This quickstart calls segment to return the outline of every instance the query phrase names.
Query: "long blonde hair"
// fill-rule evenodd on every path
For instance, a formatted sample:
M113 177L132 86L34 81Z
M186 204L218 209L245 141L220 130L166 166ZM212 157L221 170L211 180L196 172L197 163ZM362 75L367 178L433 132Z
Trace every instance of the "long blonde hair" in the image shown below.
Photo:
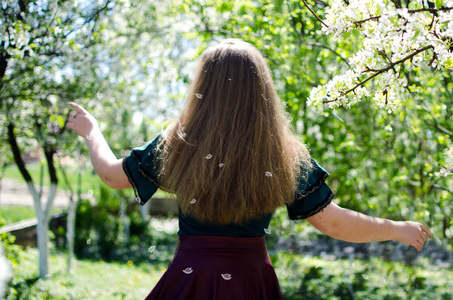
M299 173L300 165L310 166L309 154L305 146L295 138L291 131L282 105L275 88L271 73L261 53L252 45L237 39L228 39L202 53L194 79L184 107L178 120L164 136L160 177L163 189L176 193L179 207L183 214L192 216L200 221L220 225L232 223L239 224L252 218L258 218L272 212L278 207L291 202L295 191L296 176L304 176Z

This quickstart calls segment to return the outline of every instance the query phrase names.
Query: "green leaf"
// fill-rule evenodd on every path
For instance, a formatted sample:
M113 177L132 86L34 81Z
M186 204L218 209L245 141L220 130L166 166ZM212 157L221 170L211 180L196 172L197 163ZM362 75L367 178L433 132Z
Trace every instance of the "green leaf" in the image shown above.
M435 3L436 4L436 8L439 8L437 9L441 8L443 4L443 0L436 0Z
M351 32L347 31L349 32L345 32L343 35L343 38L345 39L349 39L347 38L351 36Z
M346 122L333 111L332 110L332 114L337 120L346 125Z
M444 65L445 65L445 67L449 69L453 69L453 58L451 58L447 59L447 60Z

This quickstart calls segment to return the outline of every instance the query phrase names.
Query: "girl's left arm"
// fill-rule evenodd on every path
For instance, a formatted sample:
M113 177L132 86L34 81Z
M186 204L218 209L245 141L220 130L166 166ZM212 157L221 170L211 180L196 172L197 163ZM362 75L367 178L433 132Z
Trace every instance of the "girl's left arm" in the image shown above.
M332 202L327 207L318 213L308 218L307 221L320 231L330 237L349 242L356 243L363 243L379 241L396 240L400 242L415 247L419 252L428 237L432 239L432 233L428 227L420 223L408 221L396 221L368 216L358 212L343 208Z
M105 184L114 189L123 189L132 187L122 167L122 159L117 159L111 150L100 130L97 122L95 118L81 106L75 103L71 102L69 104L75 111L75 113L71 113L67 125L67 127L71 129L84 138L88 149L91 161L95 170Z

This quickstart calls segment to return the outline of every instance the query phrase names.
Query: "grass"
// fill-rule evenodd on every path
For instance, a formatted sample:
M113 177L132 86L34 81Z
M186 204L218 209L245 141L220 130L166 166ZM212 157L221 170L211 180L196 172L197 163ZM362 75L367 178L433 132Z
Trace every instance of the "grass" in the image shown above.
M67 255L62 253L52 253L50 261L50 276L45 279L38 279L38 253L36 249L28 249L22 252L21 263L15 267L16 271L12 284L16 291L16 295L10 295L5 299L96 299L100 300L105 299L144 299L166 269L166 265L160 264L145 264L135 265L132 260L124 264L113 262L108 263L103 261L75 260L71 273L66 273Z
M25 206L8 205L6 206L0 206L0 220L4 219L5 224L0 224L0 226L12 224L23 220L35 218L36 216L35 211L33 207ZM55 208L51 210L51 214L55 214L63 211L61 208Z
M307 257L283 251L279 251L271 257L277 273L285 300L308 299L352 299L351 290L355 299L453 299L453 272L449 270L440 270L431 265L428 260L423 260L419 266L408 266L398 262L389 262L376 258L369 260L356 260L351 264L349 260L318 257ZM167 267L171 254L166 252L164 261L150 258L148 263L135 264L133 257L125 263L83 260L75 260L71 274L66 273L66 261L67 257L65 253L53 253L50 260L51 275L46 279L39 279L37 266L38 254L36 249L21 251L20 263L15 267L16 271L12 284L17 291L17 295L10 295L7 299L143 299L157 282Z

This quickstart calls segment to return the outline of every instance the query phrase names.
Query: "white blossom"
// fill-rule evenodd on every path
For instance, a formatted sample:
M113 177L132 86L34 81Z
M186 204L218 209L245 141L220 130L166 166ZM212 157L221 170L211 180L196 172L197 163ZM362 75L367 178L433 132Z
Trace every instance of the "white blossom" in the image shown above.
M371 94L377 106L390 112L396 109L404 97L405 78L401 71L401 65L404 64L404 72L409 71L418 66L423 62L430 63L432 67L443 68L453 68L453 53L451 49L453 45L453 9L446 9L453 7L453 0L443 1L442 9L435 13L418 10L424 8L420 2L418 7L403 8L395 7L394 1L374 0L350 0L348 4L341 0L335 0L327 11L322 31L328 34L346 38L353 33L362 37L362 43L357 52L350 57L349 61L350 69L344 74L335 76L324 85L312 89L308 100L308 104L320 106L324 103L330 108L342 106L349 107ZM374 82L372 92L366 82Z

